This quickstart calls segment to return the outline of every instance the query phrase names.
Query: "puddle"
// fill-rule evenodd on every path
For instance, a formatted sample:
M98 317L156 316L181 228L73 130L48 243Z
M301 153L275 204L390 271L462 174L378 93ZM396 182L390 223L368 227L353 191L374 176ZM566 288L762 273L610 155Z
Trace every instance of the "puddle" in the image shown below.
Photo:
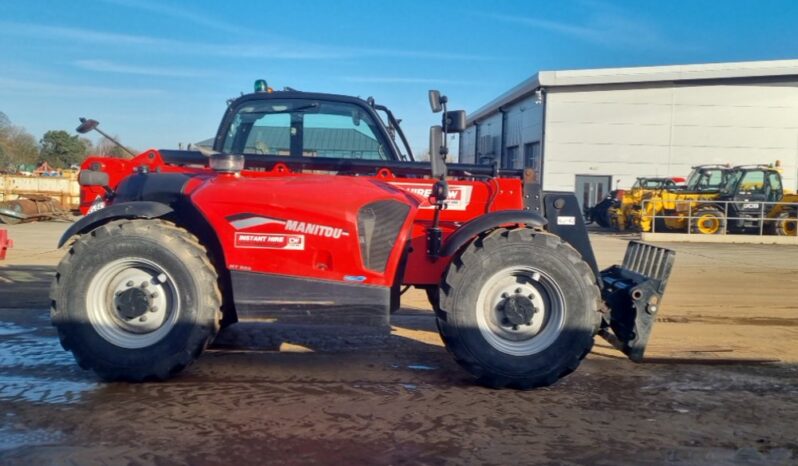
M420 364L412 364L407 366L408 369L414 370L427 371L431 371L436 369L436 367Z
M1 376L0 381L0 399L12 401L25 401L35 403L62 404L76 403L81 400L81 394L97 389L99 383L56 380L52 380L44 378L13 376Z
M0 367L74 366L76 365L71 353L64 351L56 337L42 337L19 333L18 336L0 341Z
M0 336L9 336L28 333L35 331L35 329L23 327L7 322L0 322Z
M0 399L12 401L25 401L35 403L67 404L80 401L81 395L85 392L95 389L99 384L91 382L63 380L80 370L71 354L62 349L57 338L31 334L28 328L0 322L0 335L8 337L0 339ZM20 368L27 372L23 375L17 374ZM7 374L9 370L17 373Z
M0 428L0 451L16 449L21 447L46 445L58 443L63 440L64 436L61 432L38 429L26 431L16 431L4 428Z

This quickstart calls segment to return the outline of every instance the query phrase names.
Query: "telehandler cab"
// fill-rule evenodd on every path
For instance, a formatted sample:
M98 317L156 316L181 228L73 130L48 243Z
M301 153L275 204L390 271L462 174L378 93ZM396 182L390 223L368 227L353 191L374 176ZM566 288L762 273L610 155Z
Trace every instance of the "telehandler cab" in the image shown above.
M463 164L446 164L447 136L465 128L465 112L447 110L445 96L430 91L431 108L442 115L442 124L430 129L431 163L413 162L408 148L403 155L394 139L402 131L389 111L384 123L373 100L326 94L264 90L260 91L232 100L222 121L211 152L150 150L126 162L134 172L112 185L105 158L93 158L81 176L81 184L100 200L96 210L71 226L58 243L69 248L52 283L52 318L64 348L72 352L81 367L95 371L102 379L136 381L170 378L196 359L222 326L238 320L306 316L307 320L376 326L389 331L390 313L399 308L402 287L413 286L427 290L443 341L458 363L482 385L523 389L549 385L576 369L600 332L636 362L642 358L674 259L674 252L638 242L629 244L623 264L599 272L575 196L565 192L545 192L524 171Z

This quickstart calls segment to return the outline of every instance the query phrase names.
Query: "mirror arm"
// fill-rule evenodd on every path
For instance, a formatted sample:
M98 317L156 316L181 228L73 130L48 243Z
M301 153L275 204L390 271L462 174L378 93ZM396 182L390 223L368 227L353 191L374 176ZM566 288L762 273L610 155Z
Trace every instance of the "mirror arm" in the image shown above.
M438 259L442 245L442 232L439 226L440 220L440 213L446 206L445 202L448 197L448 185L445 174L441 174L439 179L434 183L432 195L435 199L435 208L431 227L427 229L427 239L428 246L427 251L429 256L434 259ZM438 154L433 156L441 157L445 161L448 155L448 149L446 139L446 123L444 120L443 144L439 149ZM443 104L445 116L445 99Z
M116 140L105 133L101 130L98 127L92 128L99 133L107 139L113 143L125 152L130 155L131 159L137 155L133 153L133 152Z

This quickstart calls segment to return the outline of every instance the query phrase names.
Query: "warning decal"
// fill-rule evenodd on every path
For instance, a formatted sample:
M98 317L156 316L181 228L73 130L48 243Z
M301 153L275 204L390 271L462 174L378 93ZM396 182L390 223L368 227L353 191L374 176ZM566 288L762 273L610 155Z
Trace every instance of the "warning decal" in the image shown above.
M470 202L472 191L472 186L464 185L450 185L448 197L446 201L447 209L452 210L464 211ZM425 198L430 198L432 191L432 185L428 184L395 182L391 184L401 189L408 191ZM421 207L424 208L432 208L432 206Z
M235 236L235 248L242 248L274 249L283 250L305 250L305 236L297 234L271 234L249 233L238 232Z

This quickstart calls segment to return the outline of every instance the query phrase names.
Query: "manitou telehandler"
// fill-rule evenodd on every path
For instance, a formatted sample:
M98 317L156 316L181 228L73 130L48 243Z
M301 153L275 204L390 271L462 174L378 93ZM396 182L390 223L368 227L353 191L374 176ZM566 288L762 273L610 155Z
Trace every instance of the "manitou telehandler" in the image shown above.
M623 264L599 272L575 196L565 192L545 192L522 171L472 165L446 164L447 136L465 129L465 112L447 110L445 96L430 91L432 111L442 112L442 125L430 128L431 163L413 162L409 149L400 151L394 136L404 137L394 117L371 99L293 91L272 91L260 83L256 92L232 100L218 130L212 152L150 150L125 163L134 171L115 184L103 169L110 160L92 159L80 182L98 196L95 211L71 226L58 243L69 250L59 265L52 287L52 318L64 348L71 351L81 367L95 371L102 379L136 381L170 378L197 358L221 327L237 320L305 316L307 320L376 326L389 332L390 313L400 307L400 290L409 285L427 290L443 341L456 360L482 385L527 388L549 385L576 369L599 332L637 362L642 357L674 259L674 252L638 242L630 243Z

